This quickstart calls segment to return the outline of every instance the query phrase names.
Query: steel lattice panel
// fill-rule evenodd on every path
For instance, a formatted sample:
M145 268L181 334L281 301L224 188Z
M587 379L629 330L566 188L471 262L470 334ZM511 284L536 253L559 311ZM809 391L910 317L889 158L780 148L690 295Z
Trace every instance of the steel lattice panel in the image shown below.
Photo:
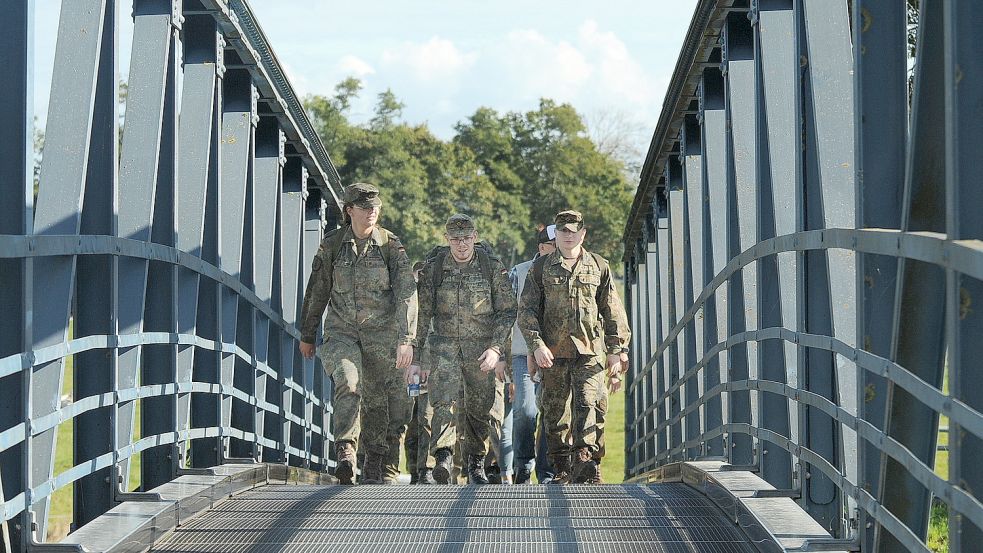
M496 486L474 487L446 486L265 486L229 499L198 518L187 522L153 549L159 552L277 551L314 553L343 552L496 552L500 551L559 552L600 552L605 551L673 553L677 552L750 553L755 551L741 532L705 497L683 484L652 485L564 486Z

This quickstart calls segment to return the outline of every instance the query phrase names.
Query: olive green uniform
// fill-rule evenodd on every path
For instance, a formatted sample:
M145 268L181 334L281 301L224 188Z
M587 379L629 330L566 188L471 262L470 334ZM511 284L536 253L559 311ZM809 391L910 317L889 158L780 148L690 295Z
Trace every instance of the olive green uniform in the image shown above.
M429 400L433 410L432 424L431 453L443 448L452 450L457 439L454 414L460 395L464 402L460 428L464 435L461 446L464 455L484 456L487 451L492 408L495 400L495 373L481 371L478 359L487 348L497 348L504 356L516 315L516 301L506 270L500 261L490 256L492 282L488 282L482 273L479 255L486 255L476 251L470 262L464 265L456 263L449 252L441 262L429 262L422 272L419 285L421 331L417 337L417 345L427 342L433 367L429 383ZM434 293L436 271L443 271L439 286ZM428 336L431 319L434 331Z
M385 455L395 435L397 445L401 429L409 420L412 404L406 394L401 371L396 371L394 362L397 345L411 345L415 337L417 314L416 287L409 261L398 237L377 226L367 239L358 245L350 225L327 234L314 260L301 315L301 332L303 342L313 343L324 310L325 343L318 348L318 354L334 382L334 435L337 443L349 442L358 447L360 440L366 451ZM334 233L342 233L337 251L333 251L338 239Z
M542 369L542 392L541 403L545 419L549 454L553 457L571 454L571 446L563 437L568 433L572 436L573 448L586 447L596 460L604 455L604 427L608 398L605 382L606 355L622 352L630 340L627 316L610 274L609 264L602 258L585 250L570 270L564 266L562 254L558 250L535 261L542 264L541 281L537 279L536 265L527 275L520 302L518 325L532 353L545 344L555 357L553 367Z

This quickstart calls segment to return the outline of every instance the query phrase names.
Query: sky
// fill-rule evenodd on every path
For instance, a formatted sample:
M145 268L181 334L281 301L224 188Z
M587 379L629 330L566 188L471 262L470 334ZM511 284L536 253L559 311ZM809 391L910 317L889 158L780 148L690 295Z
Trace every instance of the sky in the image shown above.
M369 119L377 95L389 87L406 105L403 119L411 124L426 123L433 132L444 139L452 137L454 125L483 105L503 112L535 110L541 96L570 103L588 119L615 113L637 127L640 150L644 152L660 113L662 101L697 0L559 0L478 2L470 0L367 0L342 2L319 0L250 0L250 4L298 94L331 94L337 83L350 75L361 79L365 87L350 115L357 123ZM60 1L36 0L35 111L45 121ZM129 2L121 0L121 79L126 77L132 33Z

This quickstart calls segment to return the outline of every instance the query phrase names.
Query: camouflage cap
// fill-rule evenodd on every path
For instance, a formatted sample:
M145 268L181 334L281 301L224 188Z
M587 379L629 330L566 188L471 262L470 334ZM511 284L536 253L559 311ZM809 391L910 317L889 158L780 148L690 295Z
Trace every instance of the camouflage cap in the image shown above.
M564 229L574 232L576 232L584 228L584 222L582 214L580 212L572 210L566 210L557 213L554 219L557 230Z
M476 229L474 221L472 218L464 214L453 214L447 221L445 228L448 236L455 237L469 236L473 234Z
M355 183L348 186L344 189L343 202L346 205L353 205L360 208L369 209L382 205L382 201L379 197L379 190L376 186L366 183Z

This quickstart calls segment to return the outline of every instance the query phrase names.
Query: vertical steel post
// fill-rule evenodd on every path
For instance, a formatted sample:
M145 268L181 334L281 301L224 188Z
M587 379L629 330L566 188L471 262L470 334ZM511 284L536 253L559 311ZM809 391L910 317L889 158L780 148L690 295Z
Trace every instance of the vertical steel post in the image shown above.
M693 292L697 296L727 263L728 215L727 192L729 177L726 153L727 128L725 114L724 85L723 76L719 67L704 68L700 89L701 134L703 147L703 176L702 183L705 200L703 204L703 252L702 275L693 274L700 284ZM703 352L708 351L718 343L725 342L729 336L727 322L728 286L720 286L703 307L704 323ZM729 365L730 355L726 349L706 361L704 372L704 389L709 390L721 383L721 368ZM719 427L723 422L722 415L730 401L724 393L708 400L705 406L704 426L708 430ZM725 454L723 438L713 438L707 442L705 454L719 458Z
M915 79L901 229L907 231L946 232L946 219L945 78L943 2L939 0L922 0L918 34L919 38L915 66ZM945 350L945 271L939 266L901 258L898 263L898 284L895 297L893 352L895 361L931 385L941 388ZM885 424L888 434L896 439L924 463L932 466L936 449L938 413L899 387L889 383L887 396L888 412ZM927 535L930 494L899 462L881 454L881 503L923 540ZM882 530L876 540L878 551L896 551L902 546L890 535Z
M649 321L647 326L648 334L646 338L649 352L647 362L651 364L647 378L646 392L648 396L648 400L645 405L646 409L652 406L657 401L662 391L659 377L662 366L661 357L655 354L660 343L658 336L662 317L659 285L658 234L658 215L657 210L653 208L646 217L646 223L647 295ZM648 428L650 432L654 432L660 422L658 414L658 406L648 416ZM660 451L657 435L652 435L650 439L650 451L646 460L655 458Z
M656 195L658 254L659 306L659 323L656 343L660 345L664 342L673 324L672 317L672 284L670 279L671 265L671 241L669 231L668 187L664 186ZM675 361L669 354L675 347L671 345L658 356L656 386L660 397L668 390L670 383L668 372L672 370ZM657 435L657 455L669 450L669 429L665 428ZM657 408L657 421L660 425L668 421L670 400L666 398ZM670 160L666 166L672 165ZM668 185L668 178L664 181Z
M304 183L302 194L304 203L303 240L303 251L300 263L303 269L301 290L305 290L312 273L312 261L320 245L322 235L324 206L320 191L315 187L310 185L309 177ZM311 451L321 458L321 463L313 469L320 471L327 471L327 459L331 452L331 444L328 438L330 428L327 416L327 407L332 397L325 394L325 382L329 381L321 366L316 356L312 359L304 359L305 371L310 371L313 376L313 390L316 398L320 401L321 405L315 408L312 414L312 420L321 430L312 437Z
M787 83L796 82L798 69L792 37L795 29L791 0L758 0L752 7L751 17L754 28L755 98L758 108L755 129L758 155L756 163L758 217L757 226L757 242L796 231L794 186L796 169L793 156L787 153L797 151L799 140L796 123L795 95ZM758 328L779 328L798 329L795 282L798 269L795 253L785 253L763 258L758 266ZM760 379L782 383L791 382L797 366L795 344L786 344L780 339L760 341L759 348ZM778 489L790 489L793 485L791 455L783 449L763 440L758 446L762 477ZM770 393L759 393L759 423L761 427L792 439L796 438L789 410L789 401L783 396Z
M687 309L685 282L687 275L684 269L684 248L688 245L684 241L684 225L685 213L683 181L683 153L677 156L671 156L666 164L667 180L669 189L668 200L669 240L671 245L669 262L670 272L670 328L675 327ZM668 386L676 385L685 369L684 350L683 346L685 336L690 333L688 327L684 327L670 346L670 361ZM677 421L671 427L669 449L679 447L683 442L682 421ZM674 419L682 410L680 389L676 389L670 396L669 418ZM681 452L672 456L672 460L682 460L686 453Z
M280 196L279 229L280 273L282 277L280 291L281 312L287 325L296 325L302 293L300 289L300 275L301 257L302 223L304 207L302 196L302 183L305 179L296 159L291 165L288 179ZM304 398L291 387L291 383L303 387L305 381L303 364L300 359L297 341L285 332L280 332L281 345L280 354L283 402L283 411L304 420ZM305 431L284 418L283 423L283 444L303 450ZM287 456L287 460L296 466L302 466L304 460Z
M705 230L704 220L706 195L703 185L703 155L700 123L695 116L686 116L681 135L680 145L683 162L682 172L684 195L682 230L683 254L682 259L683 297L677 308L677 316L681 317L695 303L695 299L702 290L703 265L705 260L703 238ZM692 319L686 323L686 335L682 342L684 351L680 376L697 365L704 353L705 304ZM699 373L685 381L683 407L687 408L698 402L701 395ZM685 441L697 439L701 433L701 410L695 409L685 416ZM691 445L685 452L685 459L690 460L702 455L702 447Z
M983 7L977 2L955 0L944 3L946 122L946 189L947 235L950 240L983 240L983 219L979 215L979 209L983 204L983 189L980 185L978 164L983 155L983 120L980 116L980 107L983 103L983 64L980 59L977 33L983 23ZM983 282L952 271L948 273L947 321L950 394L978 411L983 411L983 401L979 393L983 377L975 365L983 356L983 312L978 306L983 299ZM950 450L949 481L977 497L983 484L983 468L979 461L983 456L983 440L950 422ZM983 530L958 513L949 515L951 551L969 551L983 542Z
M244 69L228 70L224 79L224 96L222 130L223 144L221 155L222 172L220 181L219 226L219 265L223 272L241 277L246 196L252 179L255 154L254 134L258 119L256 100L258 96L249 72ZM220 290L221 316L221 340L226 347L237 345L239 301L239 295L232 290L223 286ZM222 429L222 444L219 448L220 459L231 457L227 430L232 427L232 411L233 397L224 391L221 396L218 424ZM237 358L233 352L223 351L218 383L227 389L233 387Z
M85 235L116 235L118 142L119 123L117 9L115 0L109 0L106 6L93 117L91 141L82 209L80 232ZM113 256L79 256L77 262L74 337L79 338L91 335L116 335L116 262ZM74 433L73 464L77 465L113 451L113 415L111 407L101 407L79 415L73 420ZM83 351L74 356L74 380L73 400L78 400L112 391L115 371L116 349ZM113 507L112 487L106 484L112 476L112 470L107 468L75 481L73 492L73 525L78 528Z
M66 0L62 5L55 56L44 149L50 154L42 160L33 233L41 235L72 235L80 233L82 204L88 165L106 5L106 1ZM75 255L40 257L33 261L33 288L45 292L33 295L33 346L25 350L38 349L63 343L67 340L76 268ZM30 392L27 399L31 419L44 416L59 408L65 360L61 359L33 367L30 377ZM26 492L53 477L57 428L53 428L28 439L27 464L30 468ZM50 497L34 502L28 493L28 502L36 517L37 526L23 537L44 541ZM24 528L32 528L30 513L26 511L22 523Z
M728 159L728 223L727 258L733 258L756 244L757 202L757 182L755 174L758 153L755 132L758 104L754 89L755 73L753 30L747 13L735 12L728 15L723 35L726 120L729 128L727 153ZM732 335L757 328L757 263L751 263L728 281L728 333ZM729 381L736 382L758 378L758 344L754 341L734 346L730 352ZM729 423L753 423L757 396L747 391L737 391L730 394ZM750 466L756 463L752 437L744 434L731 434L728 455L730 462L736 465Z
M905 165L905 150L907 130L906 27L905 3L890 0L855 0L853 6L853 29L855 77L855 122L857 202L856 215L858 228L901 229L901 207ZM860 348L885 358L890 358L897 261L894 257L857 254L857 333ZM860 418L883 430L886 405L887 380L868 371L858 371L857 412ZM858 451L859 485L875 497L879 497L880 452L876 446L860 441ZM862 550L874 550L873 521L861 510L858 525Z
M274 117L262 117L256 132L256 177L253 189L251 215L254 233L253 240L252 268L255 291L261 300L271 304L274 267L274 240L282 176L282 160L281 133ZM257 362L270 364L269 350L270 322L265 316L257 314L254 329L254 353ZM254 382L252 387L257 398L266 402L267 398L268 375L257 370L252 376ZM266 411L257 407L253 413L253 426L257 437L265 437ZM262 447L257 445L256 458L262 458Z
M224 43L213 16L186 14L182 28L183 36L184 72L179 137L179 157L180 193L178 197L178 229L176 247L180 250L199 257L203 257L206 199L208 192L217 190L221 115L220 93L224 74L223 55ZM178 333L195 335L198 331L200 276L189 269L178 267L178 309L177 313ZM196 350L195 346L179 346L177 353L177 381L179 385L189 385L192 381ZM180 432L190 429L192 395L185 392L176 395L176 430ZM187 445L183 440L177 447L175 456L180 468L187 466ZM200 360L211 354L205 351L197 351ZM206 280L202 288L214 288L214 283Z
M162 177L171 179L162 183L162 187L172 186L174 167L164 168L174 160L173 144L165 145L165 134L170 142L173 138L176 40L179 12L175 13L173 4L156 0L139 0L134 2L134 35L127 98L126 118L121 143L118 204L119 212L117 236L149 243L152 237L158 181ZM146 301L149 263L143 259L120 257L117 263L118 284L117 297L119 334L123 335L139 333L145 329L145 310L153 311L158 307ZM119 349L115 390L133 389L140 384L145 348L135 346ZM118 450L132 442L136 413L136 401L121 401L114 405L116 429L114 449ZM130 470L130 458L115 463L114 491L127 492Z
M831 3L823 0L800 0L797 6L800 14L798 44L802 69L801 103L804 144L803 169L801 173L805 230L855 227L856 190L854 176L854 73L849 14L845 2ZM856 272L854 251L840 249L807 252L804 256L807 264L803 280L806 330L810 333L834 337L850 345L856 345ZM799 387L827 398L852 413L856 413L856 367L853 360L828 352L811 348L803 353L807 362ZM857 481L857 434L818 409L807 407L802 443L826 459L852 481ZM848 537L845 517L846 501L830 478L807 465L808 478L802 497L806 510L836 536Z
M181 192L178 196L177 248L216 265L215 228L218 196L220 133L222 118L222 78L225 74L223 51L225 44L211 15L186 14L183 29L184 71L178 150ZM203 284L198 274L188 269L178 268L178 333L216 338L214 301L215 283L207 279ZM191 346L179 346L177 354L177 384L187 386L194 380L208 383L216 353ZM177 431L190 430L193 417L199 423L211 398L184 392L177 395ZM193 451L195 466L213 465L206 441L200 439ZM183 441L178 446L180 468L189 465L187 442ZM192 417L192 404L196 413ZM209 426L203 423L194 426Z
M33 231L34 186L33 147L34 134L33 81L34 3L26 0L9 3L0 22L0 65L6 69L7 78L0 80L0 163L0 217L0 234L27 236ZM6 284L0 288L0 309L8 323L0 336L0 358L31 350L32 342L32 259L0 259L0 281ZM0 404L0 432L25 424L29 415L29 370L0 379L5 398ZM27 473L29 469L28 446L26 441L0 453L0 503L23 496L28 486ZM29 520L26 514L7 523L0 522L0 548L12 551L23 547L30 533L25 531L25 522Z
M177 229L177 199L179 192L177 81L179 68L178 49L180 37L181 13L178 5L172 4L172 22L171 39L166 71L164 100L161 122L157 183L154 196L151 242L170 247L176 247ZM144 331L174 333L177 329L177 272L172 264L161 261L149 261L148 268ZM169 384L177 382L176 365L177 347L169 344L143 346L140 385ZM141 452L141 467L140 490L149 490L172 480L177 474L177 460L173 447L169 445L152 448ZM141 436L166 435L176 430L176 404L174 395L141 399Z

